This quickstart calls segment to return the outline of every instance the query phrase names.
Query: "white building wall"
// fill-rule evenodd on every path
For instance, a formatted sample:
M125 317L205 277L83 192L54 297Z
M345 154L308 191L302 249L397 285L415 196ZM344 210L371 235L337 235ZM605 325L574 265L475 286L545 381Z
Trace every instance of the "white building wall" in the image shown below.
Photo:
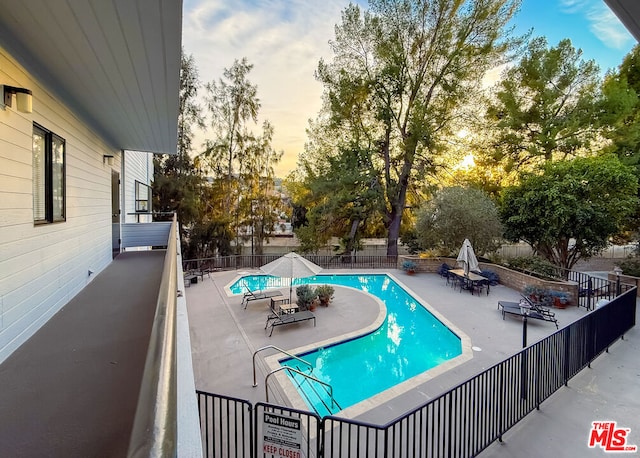
M124 192L124 217L122 221L126 223L145 222L152 222L152 215L135 214L135 182L138 181L147 185L151 186L154 171L152 154L148 153L133 151L124 151L123 179L122 177Z
M0 363L31 336L54 314L82 289L93 277L89 272L96 274L109 264L112 258L111 241L111 171L120 169L121 153L107 145L66 107L51 96L43 85L36 81L0 47L0 83L27 88L33 91L33 112L29 114L18 112L15 107L0 109ZM32 196L32 129L35 122L66 140L66 222L34 225ZM112 166L103 163L104 154L113 155L115 160Z

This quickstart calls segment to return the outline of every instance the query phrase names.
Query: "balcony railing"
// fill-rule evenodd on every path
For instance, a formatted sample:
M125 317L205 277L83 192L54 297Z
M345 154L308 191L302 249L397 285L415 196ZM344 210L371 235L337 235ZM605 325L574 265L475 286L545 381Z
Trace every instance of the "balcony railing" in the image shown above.
M137 246L167 246L164 265L155 314L128 453L129 457L187 456L194 457L201 456L202 451L199 436L198 416L191 358L186 305L181 293L184 289L183 278L179 250L179 243L176 216L172 222L134 224L131 226L156 226L170 229L164 240L156 237L163 229L148 232L155 235L150 239L140 238Z

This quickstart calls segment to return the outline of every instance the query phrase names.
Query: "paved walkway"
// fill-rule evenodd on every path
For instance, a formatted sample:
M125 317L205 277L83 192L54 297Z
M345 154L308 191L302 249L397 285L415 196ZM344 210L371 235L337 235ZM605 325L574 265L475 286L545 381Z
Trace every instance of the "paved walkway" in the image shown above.
M384 310L378 301L366 294L347 288L336 288L335 300L329 307L317 309L317 327L305 322L275 330L271 339L265 332L264 323L268 308L268 302L250 302L246 310L241 307L239 296L228 296L224 288L238 277L237 272L220 272L186 290L191 331L196 387L201 390L238 397L256 402L265 400L264 378L274 363L273 350L264 351L257 359L257 387L253 388L252 357L254 351L266 345L274 345L289 351L297 352L346 335L350 336L379 325ZM635 327L625 340L617 343L593 364L543 404L541 410L533 413L505 435L503 444L494 443L482 456L506 457L511 456L604 456L601 450L587 448L587 442L591 421L609 419L631 428L630 442L640 444L640 424L630 412L640 412L640 362L637 357L640 338ZM497 309L497 300L518 300L519 293L503 286L494 287L488 296L476 296L453 290L436 274L407 275L399 271L391 271L395 277L439 317L464 337L465 353L456 360L412 379L367 401L341 412L341 416L377 423L391 420L518 351L522 344L522 323L515 316L503 319ZM270 401L304 408L297 394L287 390L286 384L270 384ZM528 342L533 343L557 330L552 323L530 320L528 326ZM584 315L585 310L571 307L564 310L554 310L562 326Z

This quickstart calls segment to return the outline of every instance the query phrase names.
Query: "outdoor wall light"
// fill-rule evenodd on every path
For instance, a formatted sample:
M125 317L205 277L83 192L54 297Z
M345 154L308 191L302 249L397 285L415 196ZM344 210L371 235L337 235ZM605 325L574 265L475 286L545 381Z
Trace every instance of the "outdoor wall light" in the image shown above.
M114 156L112 155L103 155L103 163L105 163L109 165L110 166L112 166L114 162Z
M16 107L18 111L25 113L32 113L32 91L24 88L20 88L6 85L1 85L4 106L12 107L13 97L14 93L16 96Z

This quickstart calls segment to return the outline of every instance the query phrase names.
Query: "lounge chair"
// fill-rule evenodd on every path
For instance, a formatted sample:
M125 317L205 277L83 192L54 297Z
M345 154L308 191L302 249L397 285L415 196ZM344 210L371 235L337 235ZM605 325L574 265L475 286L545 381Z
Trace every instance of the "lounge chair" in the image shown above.
M547 309L538 305L532 303L523 299L519 302L498 301L498 309L502 312L503 321L505 318L505 314L509 314L534 319L553 322L558 330L558 323L554 313Z
M242 301L241 306L242 304L246 310L249 301L252 301L266 299L279 296L283 294L278 290L256 291L252 291L245 285L247 292L245 292Z
M312 312L307 310L290 313L283 313L277 304L271 302L269 315L267 317L265 328L266 329L270 326L270 331L269 338L272 335L274 327L291 324L303 321L313 320L315 328L316 322L316 317Z

